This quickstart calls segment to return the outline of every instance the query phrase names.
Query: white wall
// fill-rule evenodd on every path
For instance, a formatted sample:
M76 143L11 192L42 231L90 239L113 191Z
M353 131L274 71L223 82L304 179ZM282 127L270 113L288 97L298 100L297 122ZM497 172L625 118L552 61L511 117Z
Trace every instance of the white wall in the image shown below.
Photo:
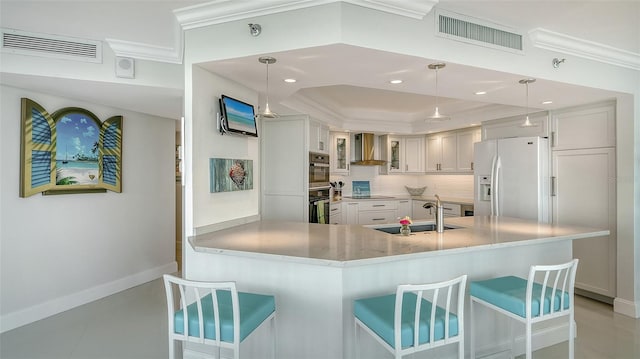
M0 123L0 247L1 330L5 331L157 278L162 274L175 271L175 180L174 161L175 121L31 91L2 85L1 89ZM115 115L123 115L123 148L122 193L108 192L104 193L45 196L39 194L26 198L19 198L20 139L21 97L27 97L39 103L50 113L64 107L75 106L87 109L103 120Z

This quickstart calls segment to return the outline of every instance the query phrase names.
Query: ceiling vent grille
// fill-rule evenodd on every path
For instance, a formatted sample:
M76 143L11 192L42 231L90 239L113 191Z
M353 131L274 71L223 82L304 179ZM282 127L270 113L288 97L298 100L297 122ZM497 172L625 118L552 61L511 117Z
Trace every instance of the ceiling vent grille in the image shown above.
M523 36L506 28L477 19L458 14L447 12L441 10L437 12L436 32L439 36L460 41L507 51L519 53L523 53Z
M27 32L9 29L2 29L2 51L18 54L48 57L79 61L101 63L102 61L102 45L100 41L89 40L45 34Z

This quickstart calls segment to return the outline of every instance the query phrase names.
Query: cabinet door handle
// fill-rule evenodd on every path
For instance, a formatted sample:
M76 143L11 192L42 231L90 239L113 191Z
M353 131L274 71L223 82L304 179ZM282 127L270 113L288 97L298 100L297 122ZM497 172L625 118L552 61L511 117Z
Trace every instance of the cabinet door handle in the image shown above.
M405 164L405 171L408 171L408 164Z
M551 148L556 147L555 140L555 131L552 131L550 134L551 140L550 138Z
M474 170L474 162L471 162L471 170Z
M556 192L556 178L557 177L553 176L551 178L551 196L553 197L557 195Z
M387 205L379 204L377 205L372 205L372 207L384 207Z
M376 221L382 221L386 219L384 218L374 218L371 220Z

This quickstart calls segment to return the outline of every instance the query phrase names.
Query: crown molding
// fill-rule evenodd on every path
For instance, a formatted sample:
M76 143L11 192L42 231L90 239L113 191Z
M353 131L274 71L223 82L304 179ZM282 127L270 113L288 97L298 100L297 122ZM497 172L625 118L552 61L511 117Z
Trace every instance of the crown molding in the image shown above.
M267 15L316 6L339 2L349 3L354 5L416 19L423 19L440 0L413 1L409 0L301 0L294 1L284 0L243 1L223 0L216 0L211 2L174 10L174 14L182 28L186 30L254 17Z
M617 66L629 68L635 70L640 70L640 54L620 49L591 41L578 38L555 32L541 28L536 28L528 32L534 46L540 48L568 54Z
M168 63L181 64L183 59L182 44L182 36L180 36L175 47L164 47L142 43L128 41L115 39L105 39L114 52L116 56L129 57L137 59L148 60Z

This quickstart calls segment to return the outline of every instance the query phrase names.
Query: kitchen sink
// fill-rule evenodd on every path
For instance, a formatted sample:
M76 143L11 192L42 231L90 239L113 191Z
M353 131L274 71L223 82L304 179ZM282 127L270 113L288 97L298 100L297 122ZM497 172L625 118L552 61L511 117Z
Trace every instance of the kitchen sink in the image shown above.
M417 225L410 225L411 231L413 233L419 232L434 231L436 230L436 224L419 224ZM399 234L401 225L391 225L384 227L370 227L373 229L387 233L392 234ZM444 226L444 230L456 229L457 227Z

